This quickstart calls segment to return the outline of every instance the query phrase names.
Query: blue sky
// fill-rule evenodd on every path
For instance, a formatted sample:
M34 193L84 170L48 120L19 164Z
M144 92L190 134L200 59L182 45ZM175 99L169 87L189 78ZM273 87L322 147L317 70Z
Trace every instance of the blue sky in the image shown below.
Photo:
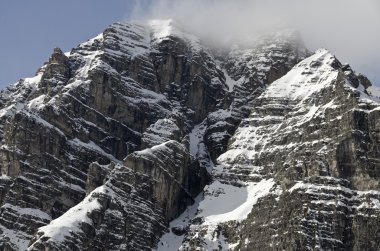
M251 27L245 24L261 23L266 20L262 15L270 19L280 15L292 25L298 26L304 38L307 47L312 50L322 47L327 48L343 62L351 64L355 70L368 76L373 83L380 87L380 0L367 0L363 1L353 0L321 0L315 1L293 0L268 0L264 1L252 0L107 0L0 0L0 89L22 78L33 76L38 68L48 59L54 47L59 47L64 51L69 51L78 44L100 33L113 22L133 17L154 18L167 18L174 17L192 29L204 34L219 30L225 35L227 26L244 32ZM269 3L261 10L258 3Z
M38 68L48 59L54 47L60 47L63 51L68 51L80 43L102 32L110 23L127 18L133 9L135 0L66 0L62 1L56 0L0 0L0 29L1 33L0 46L0 88L3 88L21 78L33 76Z

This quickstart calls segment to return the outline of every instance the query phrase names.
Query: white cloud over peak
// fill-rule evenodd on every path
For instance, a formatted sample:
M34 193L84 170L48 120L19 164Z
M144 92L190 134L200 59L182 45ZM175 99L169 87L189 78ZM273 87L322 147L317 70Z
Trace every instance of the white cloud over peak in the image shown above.
M313 50L323 46L335 54L341 61L350 63L354 69L367 75L376 84L380 86L380 1L376 0L269 0L262 1L256 0L152 0L150 1L136 1L135 10L131 18L136 19L156 19L171 18L186 29L199 35L204 38L219 41L233 38L237 40L245 39L249 35L254 35L259 32L276 28L280 26L294 28L299 30L308 48Z

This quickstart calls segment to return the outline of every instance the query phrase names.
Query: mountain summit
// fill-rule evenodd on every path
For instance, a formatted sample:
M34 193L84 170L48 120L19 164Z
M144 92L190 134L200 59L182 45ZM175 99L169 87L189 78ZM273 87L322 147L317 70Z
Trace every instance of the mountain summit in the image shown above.
M143 22L126 22L112 24L102 33L66 53L57 48L34 77L21 80L0 92L0 250L319 250L378 250L380 246L380 97L380 91L364 76L356 73L324 48L310 54L294 31L266 35L257 40L221 50L205 44L196 36L182 30L171 20L154 20Z

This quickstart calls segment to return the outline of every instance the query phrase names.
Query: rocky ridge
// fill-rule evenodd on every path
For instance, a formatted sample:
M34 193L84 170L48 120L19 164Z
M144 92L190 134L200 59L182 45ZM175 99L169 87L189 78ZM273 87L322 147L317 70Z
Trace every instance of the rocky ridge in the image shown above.
M307 51L295 32L286 32L269 35L247 45L236 46L219 54L195 36L182 31L171 19L146 22L115 23L98 36L78 46L67 54L56 48L49 60L33 78L23 79L0 93L0 165L2 175L0 181L0 249L7 250L304 250L332 249L337 250L374 250L378 248L379 223L378 120L379 102L376 90L364 76L355 74L348 65L343 65L325 49L312 54Z
M197 213L188 226L189 230L180 250L214 250L376 250L378 246L379 184L377 167L379 159L377 150L379 98L368 93L377 89L363 85L359 76L355 75L349 67L343 65L331 54L325 50L319 50L313 55L302 61L284 76L270 85L255 101L250 116L242 121L230 142L228 150L219 157L213 172L214 182L205 188L204 199L200 202ZM231 209L227 209L226 201L231 205ZM369 223L369 229L362 226ZM246 194L240 199L239 194Z

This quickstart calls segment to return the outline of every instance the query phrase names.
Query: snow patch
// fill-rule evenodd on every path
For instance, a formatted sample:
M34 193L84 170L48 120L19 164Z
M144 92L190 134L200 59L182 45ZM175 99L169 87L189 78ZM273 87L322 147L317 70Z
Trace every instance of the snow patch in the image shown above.
M68 143L73 145L85 148L90 149L97 152L102 155L108 157L108 158L116 163L120 163L121 161L117 159L112 155L107 153L100 147L92 141L90 141L87 143L86 143L76 138L73 139L68 141Z
M206 128L207 128L205 124L199 124L195 126L189 135L190 144L189 146L190 154L195 157L197 157L198 153L203 149L199 149L203 146L201 146L201 143L203 143L203 139L205 132Z
M47 95L41 95L36 98L31 100L30 102L29 100L27 107L30 109L40 110L45 106L44 104L44 100L46 96Z
M208 151L207 147L204 142L204 136L207 128L205 120L204 122L194 126L193 130L189 133L189 150L191 155L195 158L199 160L201 167L205 167L209 174L210 173L211 173L214 166L214 164L211 159Z
M272 98L285 98L291 100L300 100L308 98L308 97L332 84L336 79L338 75L338 71L332 67L332 63L337 59L325 49L319 49L311 56L298 64L284 76L271 84L263 95L263 97Z
M178 251L181 246L185 236L184 235L177 235L173 233L172 228L176 228L185 229L189 224L196 214L199 203L203 198L203 194L201 192L194 200L194 204L188 207L179 217L174 220L170 222L169 228L169 232L163 235L160 240L157 247L152 251Z
M232 92L235 86L238 86L245 82L245 78L243 77L236 81L231 78L225 69L223 71L226 81L227 82L225 82L228 88L229 92Z
M17 248L17 250L27 250L30 240L33 237L28 235L27 235L20 231L14 231L10 229L8 229L0 225L0 230L2 233L0 234L0 238L2 241L6 241L7 240Z
M213 225L229 221L241 221L246 219L248 215L252 210L253 206L257 203L257 200L268 195L271 189L275 184L273 179L264 180L264 179L257 183L249 182L246 186L240 187L222 183L218 181L214 182L206 188L206 192L205 199L200 202L199 209L200 213L196 217L203 217L205 221L203 224L209 225Z
M20 208L22 207L12 205L12 204L7 203L2 206L2 209L8 208L12 211L18 212L16 213L19 215L26 215L41 219L47 220L51 220L51 216L44 212L39 209L31 208Z
M171 36L179 38L185 41L189 44L193 51L194 51L198 52L202 50L202 47L200 43L200 39L196 36L183 32L179 27L175 25L174 21L172 19L168 19L166 20L152 20L148 21L148 25L151 27L152 31L152 41L158 43L164 40L169 38Z
M376 86L371 86L366 89L369 94L374 97L378 99L376 100L380 100L380 88Z
M95 193L103 193L104 188L101 186L96 189L80 203L70 209L64 214L60 217L52 221L47 225L39 228L38 232L43 233L43 234L40 238L44 237L48 237L54 242L63 242L67 236L71 236L72 232L81 232L81 224L85 223L92 224L92 220L88 216L88 214L96 210L100 210L101 206L97 199L95 199L91 196ZM28 249L32 250L33 246Z

